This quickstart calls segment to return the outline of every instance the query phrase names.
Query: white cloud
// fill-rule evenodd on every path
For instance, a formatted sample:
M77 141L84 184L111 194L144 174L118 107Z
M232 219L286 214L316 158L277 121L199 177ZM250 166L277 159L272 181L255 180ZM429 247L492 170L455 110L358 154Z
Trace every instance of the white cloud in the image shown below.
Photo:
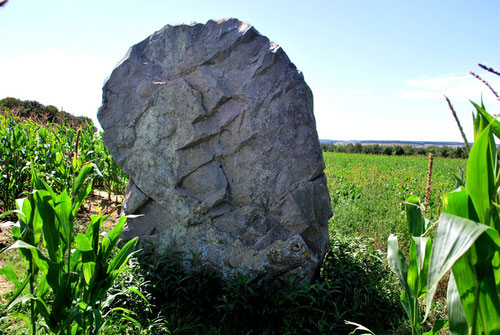
M17 58L0 56L0 98L10 96L22 99L36 100L46 105L50 104L76 115L82 115L90 117L96 121L96 113L101 101L103 80L111 73L116 61L104 57L81 53L73 54L58 50L47 50L39 53Z
M447 95L451 99L473 98L482 92L485 100L495 100L495 98L488 88L482 83L471 75L460 75L452 74L450 75L444 75L428 78L414 79L406 81L403 87L394 93L394 97L402 99L443 99L443 95ZM483 74L480 76L494 86L500 86L494 84L498 82L498 78L491 74Z
M472 129L471 118L470 114L474 109L469 100L480 103L482 98L488 112L493 115L500 114L500 103L487 86L471 75L459 75L451 74L427 78L415 79L406 81L403 87L392 95L399 99L406 99L411 104L428 102L429 106L434 101L437 107L438 101L442 106L446 106L444 99L444 95L449 97L461 121L470 132ZM481 72L480 76L485 80L498 92L500 91L500 77L487 73ZM444 127L440 131L444 131ZM472 135L467 136L472 137Z

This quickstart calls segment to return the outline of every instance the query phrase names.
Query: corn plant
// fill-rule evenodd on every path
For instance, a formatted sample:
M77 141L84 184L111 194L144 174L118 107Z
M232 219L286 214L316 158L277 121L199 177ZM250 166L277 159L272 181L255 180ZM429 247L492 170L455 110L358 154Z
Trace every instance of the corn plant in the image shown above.
M426 296L428 285L428 273L431 254L432 240L425 234L431 226L431 222L425 218L422 214L423 209L418 198L414 196L410 196L407 201L406 206L407 219L408 227L411 238L409 256L409 262L408 264L402 251L399 249L397 236L392 234L388 237L388 261L392 270L397 276L402 287L401 301L410 322L413 335L428 334L437 334L438 331L447 324L445 320L439 320L430 332L423 333L422 321L423 317L420 306L419 300Z
M31 170L30 166L35 166L40 172L39 176L47 182L54 191L59 193L70 188L74 180L78 175L81 166L91 163L96 168L91 171L95 188L104 189L110 193L123 194L126 183L127 177L114 161L109 151L102 142L100 134L95 132L91 125L77 130L56 124L38 124L30 120L19 120L7 111L4 115L0 114L0 210L5 211L15 208L15 199L22 197L24 193L30 191Z
M100 228L107 216L93 215L86 233L75 235L73 229L74 221L78 210L92 189L92 182L87 181L93 169L92 165L88 164L83 166L79 174L69 189L57 195L46 182L39 178L37 171L33 170L32 184L35 191L26 198L17 201L18 223L11 228L15 242L5 250L18 249L27 265L26 278L22 281L11 268L7 267L0 270L16 287L16 291L5 307L9 312L25 303L29 304L30 319L25 318L18 312L12 312L10 316L19 316L31 326L32 333L36 334L36 321L39 316L43 317L46 327L55 334L96 334L105 322L103 312L108 303L107 292L119 274L125 270L126 265L136 246L136 239L129 241L115 255L114 250L123 228L126 217L122 217L116 226L100 240ZM128 310L120 307L119 312L127 314Z
M9 205L13 205L16 197L21 195L23 191L29 188L30 182L30 172L29 161L27 162L25 157L34 156L31 149L35 144L33 133L37 131L35 123L27 122L29 127L21 128L11 119L0 116L0 209L8 209Z
M445 273L451 269L452 273L448 285L448 295L450 334L500 334L500 223L499 206L500 168L494 136L500 139L500 122L487 113L484 105L473 104L476 110L473 115L474 123L474 143L471 149L467 164L465 187L461 187L443 197L443 212L440 216L429 265L427 306L425 315L429 314L430 306L439 281Z

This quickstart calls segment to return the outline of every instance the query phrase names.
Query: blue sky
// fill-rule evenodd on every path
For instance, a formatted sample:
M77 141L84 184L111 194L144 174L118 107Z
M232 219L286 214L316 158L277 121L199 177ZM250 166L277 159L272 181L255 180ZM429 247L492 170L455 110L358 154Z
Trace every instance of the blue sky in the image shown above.
M466 1L461 0L383 1L358 0L330 1L189 1L151 0L133 1L11 0L0 11L0 98L11 96L52 104L74 114L94 117L101 102L102 83L130 47L167 24L189 21L205 22L210 19L234 17L251 24L262 34L279 44L302 72L314 95L316 121L320 138L346 140L410 140L461 141L460 136L442 94L451 98L469 138L472 139L471 105L468 100L480 101L482 95L488 111L500 114L500 104L487 88L469 74L470 69L481 75L500 91L500 79L476 67L479 62L500 70L500 0Z

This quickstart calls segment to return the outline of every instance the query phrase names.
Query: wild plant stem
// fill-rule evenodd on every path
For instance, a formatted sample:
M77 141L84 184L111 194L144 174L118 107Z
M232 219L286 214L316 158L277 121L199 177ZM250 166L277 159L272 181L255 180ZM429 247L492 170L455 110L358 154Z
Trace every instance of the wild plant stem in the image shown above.
M422 213L424 217L428 208L430 199L431 183L433 164L433 155L432 151L430 151L429 156L428 175L426 191L424 204L423 213Z
M490 89L490 91L494 94L498 101L499 99L500 101L500 97L499 95L487 81L483 79L478 75L476 74L472 71L470 71L470 74L475 77L475 78L479 80Z
M500 73L494 70L493 68L489 67L486 66L482 64L478 64L478 66L485 70L497 75L500 76Z
M464 141L464 144L466 148L468 155L470 152L470 147L462 127L456 113L451 103L451 102L447 96L445 96L445 98L451 111L456 122L459 128L459 130Z

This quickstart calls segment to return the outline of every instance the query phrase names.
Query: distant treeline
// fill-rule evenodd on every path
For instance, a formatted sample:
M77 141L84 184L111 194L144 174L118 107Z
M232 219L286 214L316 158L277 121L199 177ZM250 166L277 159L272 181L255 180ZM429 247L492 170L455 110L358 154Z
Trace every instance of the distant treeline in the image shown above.
M364 145L358 142L359 143L337 144L333 143L327 144L321 144L322 150L327 152L351 153L381 155L406 156L427 156L431 150L435 156L446 158L467 158L467 153L465 147L461 146L454 147L448 146L434 146L420 147L409 145L390 145L368 144Z
M35 122L43 124L50 123L54 123L67 126L73 128L80 128L78 127L86 128L88 125L95 129L95 128L91 119L83 116L75 116L59 109L51 104L46 106L34 100L22 100L11 97L8 97L0 100L0 114L5 115L7 112L11 114L16 118L20 120L29 119Z

